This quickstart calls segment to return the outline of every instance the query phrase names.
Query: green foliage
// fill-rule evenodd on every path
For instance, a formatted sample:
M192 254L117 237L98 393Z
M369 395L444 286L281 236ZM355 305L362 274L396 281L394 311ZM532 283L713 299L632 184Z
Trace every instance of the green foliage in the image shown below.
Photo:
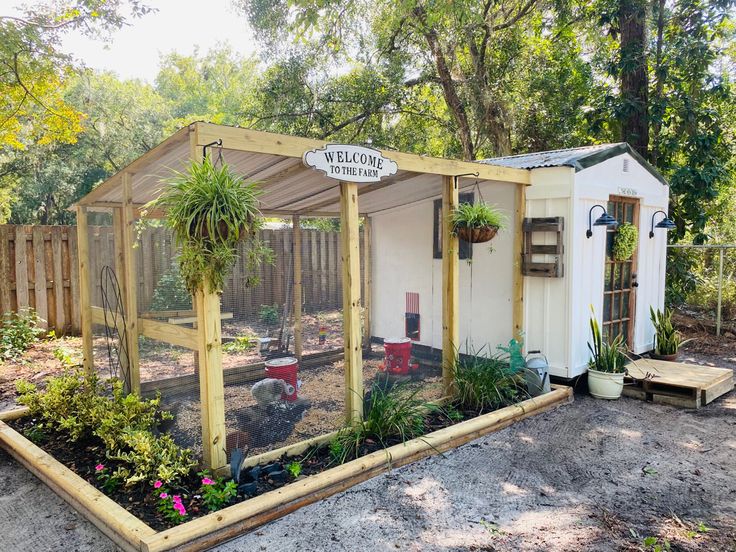
M214 292L222 292L225 277L238 257L238 244L244 237L250 244L246 252L247 272L253 272L270 250L261 243L257 236L262 220L258 206L258 193L255 183L247 184L224 163L218 169L208 156L203 162L193 161L189 166L186 173L175 173L158 198L148 205L164 209L167 214L166 223L172 228L180 253L178 259L182 276L189 292L193 294L198 290L206 288Z
M171 419L171 415L159 410L160 398L144 400L133 394L124 394L121 381L112 381L112 393L105 394L103 385L95 374L87 375L77 371L48 379L46 389L40 392L34 384L23 381L17 382L16 387L19 394L18 402L29 407L31 416L37 419L40 427L65 434L71 443L86 439L97 438L103 443L108 458L118 462L118 467L111 475L127 485L159 479L171 482L189 473L194 464L189 450L178 447L168 435L155 436L153 432L161 420Z
M427 413L440 410L439 408L416 397L419 390L411 391L400 386L385 389L376 385L372 390L363 421L355 423L340 430L330 443L329 450L332 462L339 464L357 458L362 444L368 440L374 441L385 448L389 440L398 438L402 442L422 435L425 430L425 420Z
M188 310L192 308L192 297L186 287L185 281L182 277L178 264L174 262L166 272L161 277L157 283L152 297L150 310L157 311L182 310Z
M221 509L227 505L237 494L237 483L232 480L225 481L223 477L211 479L210 474L206 471L199 474L202 478L202 485L200 489L202 500L210 513Z
M591 306L592 315L590 319L590 325L592 337L592 344L588 341L588 347L592 354L592 358L589 361L589 368L597 371L609 373L625 373L626 369L627 357L625 353L626 348L623 335L619 334L612 340L604 341L600 329L596 316Z
M614 238L612 251L613 257L616 261L625 261L630 259L637 248L639 236L637 227L630 223L623 223L618 228Z
M238 336L232 341L228 342L223 345L223 351L230 353L242 353L254 349L258 344L258 337L246 334L244 335Z
M53 353L54 357L61 362L64 368L68 369L81 365L81 359L77 357L75 352L63 346L59 346L54 348Z
M0 361L18 357L24 352L44 334L44 330L39 327L40 319L37 314L33 309L22 309L18 312L8 312L4 314L0 326Z
M664 313L658 309L656 312L650 305L650 317L655 329L655 353L659 355L666 355L677 354L681 345L687 342L687 340L683 340L681 335L674 327L672 320L673 310L666 307Z
M280 319L279 314L279 308L277 304L272 305L261 305L258 314L259 319L261 323L271 326L278 324Z
M489 226L501 229L505 228L506 224L506 217L496 208L481 201L474 203L460 203L458 207L451 215L451 221L454 228L462 227L473 228L481 228Z
M298 478L301 474L303 469L302 463L298 461L291 461L286 467L286 468L294 479Z
M466 355L457 355L458 359L453 369L453 379L455 387L455 403L458 408L465 411L472 411L479 414L495 410L519 401L524 397L523 374L517 367L511 365L509 361L511 357L505 352L509 349L500 348L495 354L491 354L489 350L484 352L485 347L478 351L471 351Z

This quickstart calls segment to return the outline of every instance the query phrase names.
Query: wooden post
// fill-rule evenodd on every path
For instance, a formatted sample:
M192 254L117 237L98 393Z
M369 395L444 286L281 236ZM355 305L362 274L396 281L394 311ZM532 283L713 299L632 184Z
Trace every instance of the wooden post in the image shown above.
M196 327L198 344L196 355L200 389L200 406L204 465L213 470L218 470L227 465L226 450L226 437L224 391L224 380L222 362L221 321L220 312L220 295L206 287L195 292L194 303L197 319ZM190 125L190 158L192 162L202 162L202 148L198 142L198 124Z
M369 216L365 216L363 226L363 244L364 248L363 252L364 262L364 285L363 308L363 348L369 352L371 348L371 321L372 299L372 265L371 261L372 249L371 245L372 235L371 221Z
M458 186L456 178L451 176L443 176L442 214L442 299L443 303L442 322L442 364L443 386L445 394L449 395L454 392L453 377L459 343L459 239L453 232L451 217L452 212L458 208L459 202Z
M227 465L225 445L226 431L225 424L224 381L222 367L222 356L220 302L219 294L206 289L197 291L195 295L195 305L197 317L200 399L203 453L203 459L206 466L214 471Z
M77 206L76 210L77 220L77 248L79 280L79 307L81 323L83 361L83 367L86 373L92 373L94 369L92 338L91 288L91 283L89 269L89 246L87 212L86 207Z
M293 229L292 249L293 267L293 304L294 326L294 350L297 358L300 362L302 358L303 344L302 309L302 235L300 225L300 216L294 215L292 221Z
M360 262L358 196L356 183L340 182L340 202L341 218L342 264L344 345L346 419L348 423L362 419L363 413L363 388L360 307Z
M124 300L126 319L125 327L126 331L127 358L131 392L139 394L140 388L138 333L137 278L136 253L134 249L135 237L135 214L132 198L132 179L130 173L124 172L122 176L123 202L121 209L121 246L123 253L123 264L122 287L125 291Z
M523 239L523 225L525 216L526 196L526 188L524 184L517 184L515 196L513 267L513 337L521 343L524 326L524 312L523 291L524 281L522 271Z

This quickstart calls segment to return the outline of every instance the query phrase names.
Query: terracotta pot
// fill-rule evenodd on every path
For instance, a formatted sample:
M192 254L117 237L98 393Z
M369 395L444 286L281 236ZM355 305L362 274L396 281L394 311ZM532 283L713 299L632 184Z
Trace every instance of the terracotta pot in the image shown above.
M656 353L653 351L649 353L650 358L656 360L660 360L664 361L673 362L677 361L678 357L679 357L679 353L670 354L666 355L661 355Z
M614 400L620 398L623 390L624 380L625 373L615 373L603 372L591 369L588 369L588 387L590 394L596 398L603 399Z
M222 240L227 240L229 236L229 229L227 223L223 221L218 221L218 232ZM210 235L206 224L204 222L199 225L198 231L198 235L197 237L206 239L210 237ZM244 227L241 227L240 231L240 235L244 234L243 233Z
M472 228L463 226L458 226L456 229L457 236L464 241L472 243L481 243L489 241L495 236L499 228L496 226L492 226L476 227Z

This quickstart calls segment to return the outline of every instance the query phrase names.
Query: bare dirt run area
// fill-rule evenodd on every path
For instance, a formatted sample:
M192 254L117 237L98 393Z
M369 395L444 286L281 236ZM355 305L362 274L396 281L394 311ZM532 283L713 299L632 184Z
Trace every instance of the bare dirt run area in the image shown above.
M736 551L736 391L699 410L692 411L625 398L608 403L579 394L571 405L534 417L447 453L382 475L215 548L218 552L256 551L383 550L433 551L653 551L668 544L675 551ZM19 465L0 451L0 531L3 551L53 550L104 551L116 549L112 543ZM715 344L703 338L686 345L686 361L736 368L736 340L720 339Z

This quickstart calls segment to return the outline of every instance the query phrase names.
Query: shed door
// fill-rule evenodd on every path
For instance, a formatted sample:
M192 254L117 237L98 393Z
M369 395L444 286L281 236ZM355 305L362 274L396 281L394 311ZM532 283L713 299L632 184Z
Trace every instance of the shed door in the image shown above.
M638 246L630 259L626 261L614 261L612 254L613 241L616 230L609 228L607 233L605 271L605 280L603 310L603 337L612 339L619 335L623 335L630 349L633 345L635 307L637 280L637 268ZM639 199L619 196L610 196L608 204L608 213L617 219L620 224L626 222L633 224L639 228Z

